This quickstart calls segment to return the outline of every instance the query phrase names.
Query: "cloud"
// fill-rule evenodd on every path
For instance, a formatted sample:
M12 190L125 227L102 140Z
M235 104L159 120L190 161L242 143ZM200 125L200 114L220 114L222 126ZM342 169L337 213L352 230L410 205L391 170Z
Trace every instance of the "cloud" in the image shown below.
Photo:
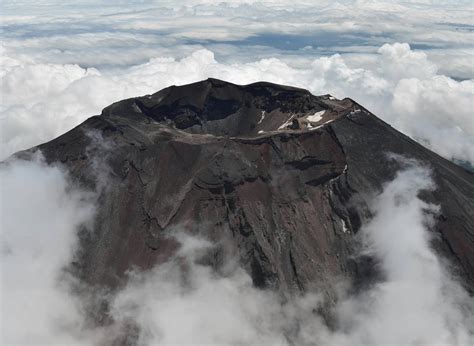
M81 191L72 186L66 173L58 166L47 166L38 153L32 161L14 160L2 164L0 168L0 234L0 266L2 274L0 278L1 295L0 304L0 339L2 344L90 344L83 333L83 317L80 306L80 301L70 294L70 284L73 280L63 268L72 260L77 244L77 236L78 228L91 222L94 212L90 194Z
M387 80L396 82L406 78L415 78L424 79L429 78L436 74L438 67L429 60L424 52L411 50L410 46L406 43L396 43L394 44L385 44L381 47L378 50L381 60L378 65L378 70Z
M285 47L285 40L297 45L302 37L312 42L300 46L314 46L308 51L314 54L333 54L342 50L363 49L366 53L387 42L409 42L426 48L428 53L431 48L443 48L445 57L454 49L467 48L472 52L472 17L470 13L470 3L465 1L439 2L424 4L419 2L369 1L232 1L221 2L211 1L172 1L96 2L86 1L67 3L52 0L48 1L2 1L3 45L14 54L25 54L42 63L68 63L91 67L135 65L140 64L156 56L169 55L180 57L191 49L205 48L220 53L225 63L240 57L256 59L288 54L301 55L305 51L278 49L275 44ZM447 67L451 64L447 61L440 61ZM468 68L467 72L472 78L472 72ZM223 49L224 44L232 49ZM262 45L269 49L262 50Z
M437 73L437 66L422 52L412 50L408 44L396 43L380 47L377 54L369 59L355 59L337 54L331 56L299 61L293 64L277 58L264 59L245 63L226 63L218 61L212 51L204 49L198 50L180 59L165 57L152 58L149 62L122 70L102 71L95 69L85 69L75 65L40 64L16 57L5 56L6 63L3 71L1 133L2 150L0 156L4 158L12 153L54 138L91 116L100 113L101 109L115 101L129 97L153 93L172 84L180 85L212 77L218 78L241 84L263 80L306 88L315 94L330 93L339 98L351 97L397 128L447 158L454 158L474 162L474 132L471 111L472 99L474 95L474 82L470 80L460 82Z
M370 290L357 297L351 297L338 306L340 322L347 331L346 336L363 344L437 344L464 345L474 342L474 333L472 313L474 306L474 300L455 282L430 245L432 235L431 230L435 223L434 217L439 208L435 205L424 202L418 197L421 191L435 189L430 170L415 161L397 157L393 157L405 165L404 169L398 172L394 180L385 185L382 192L371 201L374 216L361 230L366 251L373 254L380 259L380 268L385 277L383 281L377 284Z
M198 1L176 1L94 2L88 1L69 3L48 0L31 2L6 1L2 3L2 19L3 37L0 75L2 79L0 159L14 152L51 139L76 125L114 101L153 92L172 84L184 84L212 76L240 83L265 80L304 87L317 94L331 93L339 97L352 97L403 132L415 138L444 156L473 162L473 137L469 103L474 92L471 79L461 83L448 78L469 79L474 77L472 66L472 19L469 1L374 1L370 0L318 1L270 1L235 0L230 2Z
M273 323L280 310L280 304L273 293L259 290L254 287L248 274L239 268L226 277L217 275L211 267L195 263L214 245L205 240L180 234L178 238L182 248L171 261L155 268L151 272L131 273L128 286L113 299L111 313L117 322L128 323L132 322L140 328L137 344L214 344L227 345L250 344L264 344L281 345L287 343L282 331L278 331Z
M431 247L431 230L435 223L434 216L439 208L420 199L420 191L435 189L430 170L413 160L393 155L404 167L370 202L373 217L364 224L360 234L362 247L361 254L376 256L383 279L361 293L354 295L344 291L334 307L335 328L328 328L320 315L316 313L323 303L322 296L315 292L283 299L275 292L255 289L248 274L238 267L223 275L202 264L201 258L215 245L205 240L178 233L177 239L182 246L178 253L169 262L144 272L131 272L128 285L113 299L111 313L118 324L138 326L137 343L142 344L189 344L194 343L232 345L240 344L305 345L378 345L385 344L412 345L416 344L467 345L474 341L473 300L450 275Z
M210 267L203 259L218 245L196 235L192 236L177 230L167 236L175 238L180 245L176 253L166 262L146 271L131 270L128 275L128 284L107 298L112 325L93 327L86 323L89 295L76 293L77 282L65 269L71 262L78 244L77 232L80 227L90 226L94 216L95 194L77 189L60 166L47 166L38 153L31 161L11 160L0 167L1 209L1 271L0 338L2 344L23 343L99 345L126 340L140 344L209 343L228 345L243 344L301 345L406 344L441 344L462 345L474 342L473 318L474 302L450 274L447 268L431 247L431 231L439 208L418 198L421 191L435 189L429 169L412 160L394 156L404 167L369 203L373 217L364 223L359 234L362 254L377 257L382 279L355 295L343 289L332 313L335 318L334 327L329 328L317 312L324 304L323 294L308 291L305 295L281 296L278 292L254 288L251 278L237 263L229 251L221 268Z
M463 159L470 162L474 162L474 121L472 113L474 90L474 84L473 80L458 82L444 76L434 76L427 79L410 78L401 80L394 89L391 105L393 112L389 120L395 127L407 133L432 149L443 157Z

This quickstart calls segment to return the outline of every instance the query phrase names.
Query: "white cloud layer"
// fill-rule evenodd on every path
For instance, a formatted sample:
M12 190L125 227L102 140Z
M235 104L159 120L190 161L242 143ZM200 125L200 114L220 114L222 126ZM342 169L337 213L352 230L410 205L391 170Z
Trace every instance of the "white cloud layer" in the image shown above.
M0 307L0 341L1 345L25 344L41 344L45 345L82 343L84 335L81 335L83 317L80 311L80 302L70 294L70 284L72 279L63 271L65 266L70 263L77 245L77 232L79 226L91 221L94 212L90 195L73 188L63 170L57 166L47 166L38 154L34 161L13 160L0 166L0 288L1 292Z
M161 57L155 58L146 63L125 69L101 71L93 68L85 69L75 65L41 64L17 57L3 56L2 86L1 131L1 157L5 158L14 152L54 138L91 116L100 113L101 109L113 102L129 97L152 93L172 84L184 84L212 77L243 84L262 80L307 88L314 94L331 94L339 98L351 97L401 131L413 137L443 156L474 162L474 129L472 115L474 92L473 80L457 81L438 73L436 65L428 59L425 53L412 50L408 44L384 44L372 58L358 61L336 54L331 56L308 59L301 66L287 63L281 59L273 58L246 63L225 63L217 61L213 53L205 49L198 50L181 59Z
M14 152L53 138L93 115L112 102L128 97L151 93L172 84L182 84L212 77L243 83L265 80L304 87L316 94L331 93L339 97L352 97L400 130L417 139L445 157L474 161L474 135L472 127L473 92L473 9L471 1L404 1L342 0L338 1L238 0L218 2L208 0L190 1L83 1L68 3L51 0L17 2L7 0L1 3L2 48L1 53L0 160Z
M6 45L11 49L45 59L49 62L75 62L95 64L103 62L119 65L133 62L136 64L159 54L164 48L188 45L211 45L217 43L237 44L246 46L244 50L256 44L283 49L312 45L325 51L332 46L376 46L386 42L403 41L436 48L450 49L471 46L472 40L472 3L468 1L449 1L445 2L348 0L332 1L225 1L137 1L133 2L85 1L66 3L54 0L44 1L7 1L3 1L3 22L5 26Z

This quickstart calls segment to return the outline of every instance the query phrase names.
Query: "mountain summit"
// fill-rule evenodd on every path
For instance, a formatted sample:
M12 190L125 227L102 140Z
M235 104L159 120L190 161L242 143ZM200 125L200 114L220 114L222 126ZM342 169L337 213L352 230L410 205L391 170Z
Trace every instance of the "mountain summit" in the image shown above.
M94 231L81 234L80 251L72 269L78 278L91 285L111 289L121 286L130 268L147 269L167 260L178 246L168 235L180 231L202 234L222 245L204 260L215 268L221 267L224 254L231 247L241 265L250 275L255 286L291 293L317 289L329 296L334 296L334 277L350 278L357 288L377 279L377 267L370 256L354 256L357 233L369 213L368 198L394 177L401 164L392 156L401 155L431 168L437 190L423 192L422 199L440 206L433 232L433 247L451 263L470 291L474 288L474 175L430 151L382 121L351 99L339 100L329 95L315 96L306 90L263 82L240 86L214 78L183 86L171 86L152 95L127 99L113 104L67 133L39 147L48 162L60 162L67 167L71 175L84 185L101 191ZM97 174L98 164L107 168Z

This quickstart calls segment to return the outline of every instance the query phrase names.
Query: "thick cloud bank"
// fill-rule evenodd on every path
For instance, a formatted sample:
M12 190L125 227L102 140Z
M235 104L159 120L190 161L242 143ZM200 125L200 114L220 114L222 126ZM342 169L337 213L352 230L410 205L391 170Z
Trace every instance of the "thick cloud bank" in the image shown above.
M247 83L262 80L304 87L316 94L330 93L338 97L352 97L397 128L444 156L474 162L474 135L472 114L474 93L472 0L437 1L348 0L330 1L289 0L175 1L150 0L130 1L84 1L68 2L54 0L16 1L4 0L1 5L2 44L0 48L1 103L0 108L0 160L12 153L54 138L110 104L123 98L152 93L172 84L184 84L215 76L236 83Z
M427 58L425 53L412 50L408 44L382 45L372 60L355 62L338 54L309 60L301 67L276 58L264 59L248 63L223 63L218 61L210 50L199 50L181 59L158 57L144 64L121 70L102 72L96 69L84 69L75 65L40 64L18 58L5 56L2 73L1 144L0 158L4 158L14 152L54 138L91 116L100 113L101 109L113 102L129 97L152 93L172 84L180 85L212 77L218 78L241 84L263 80L306 88L315 94L330 93L338 98L351 97L400 130L416 139L443 156L474 162L474 128L472 118L472 101L474 97L474 84L473 80L457 81L437 73L437 66Z
M1 294L0 307L0 341L1 345L20 344L71 344L82 343L84 337L81 333L83 318L80 308L80 302L70 294L72 278L64 271L64 267L71 262L76 247L78 228L91 222L94 212L91 195L74 188L69 181L67 174L59 166L47 166L39 155L32 161L14 160L0 165L0 266L1 270L0 283Z

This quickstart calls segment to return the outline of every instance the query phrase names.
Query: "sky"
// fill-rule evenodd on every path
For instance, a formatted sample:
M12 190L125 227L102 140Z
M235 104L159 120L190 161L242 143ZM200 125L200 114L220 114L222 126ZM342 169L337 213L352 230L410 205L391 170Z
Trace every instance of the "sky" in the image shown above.
M1 44L0 49L0 161L17 152L55 138L114 102L129 97L151 94L167 86L185 84L212 77L243 84L262 80L306 88L316 95L330 94L338 98L350 97L391 125L448 159L474 163L474 75L473 52L474 6L472 1L368 1L233 0L224 2L207 0L123 1L80 1L68 2L52 0L20 1L3 0L0 5ZM474 342L474 303L430 247L430 233L438 206L419 200L419 191L436 189L429 168L407 158L395 157L405 167L374 196L370 206L373 217L362 225L360 236L364 249L379 258L386 279L355 298L342 287L334 313L340 328L331 331L313 311L323 303L318 291L284 302L272 293L253 288L249 275L237 265L223 278L198 263L199 256L213 246L208 240L175 234L182 250L164 265L145 272L130 272L128 284L114 296L107 296L114 324L105 328L92 328L85 324L84 305L89 297L71 293L77 282L64 271L77 248L77 229L92 227L99 191L82 191L61 165L47 165L39 152L30 162L16 159L0 164L0 292L0 339L3 344L28 343L91 345L109 343L131 322L142 330L136 337L139 344L200 342L226 344L290 344L352 345L356 342L377 345L388 341L394 344L445 344L464 345ZM181 261L188 262L187 286L182 283ZM96 173L106 187L107 169L98 165Z

